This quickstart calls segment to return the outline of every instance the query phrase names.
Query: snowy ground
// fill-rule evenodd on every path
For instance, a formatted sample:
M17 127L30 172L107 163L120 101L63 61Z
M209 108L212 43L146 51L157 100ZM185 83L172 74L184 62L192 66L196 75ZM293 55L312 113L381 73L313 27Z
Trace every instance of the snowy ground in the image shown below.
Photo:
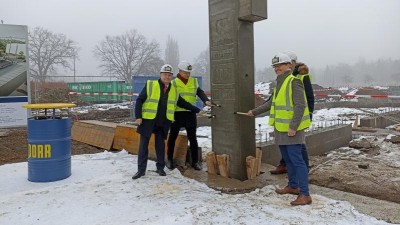
M202 224L354 224L387 224L370 217L359 213L347 202L343 202L330 199L317 195L313 195L313 205L293 207L288 203L296 197L291 195L278 196L274 191L275 187L268 186L247 194L233 195L224 194L209 188L205 184L183 177L177 170L167 171L167 177L161 177L150 170L155 170L155 163L150 161L146 176L135 181L131 179L137 168L136 156L128 155L125 150L118 153L107 152L91 155L85 155L73 156L71 177L61 181L48 183L34 183L27 181L27 163L17 163L0 166L0 188L0 224L8 225L55 224L91 224Z

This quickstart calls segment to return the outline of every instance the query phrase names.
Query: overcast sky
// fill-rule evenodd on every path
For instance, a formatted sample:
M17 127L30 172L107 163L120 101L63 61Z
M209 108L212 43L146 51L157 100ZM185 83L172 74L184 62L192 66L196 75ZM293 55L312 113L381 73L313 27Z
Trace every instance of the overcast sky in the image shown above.
M270 61L274 54L283 50L291 50L297 53L300 60L315 68L324 67L328 64L336 64L341 62L353 63L362 58L368 61L380 58L400 59L400 0L268 0L268 19L255 23L255 51L256 67L261 68L270 65ZM81 60L77 64L77 75L96 75L100 72L97 67L99 63L93 56L93 47L108 35L119 35L130 29L136 29L150 40L155 39L161 44L163 58L167 36L170 35L178 41L181 58L191 61L202 51L208 47L209 38L208 33L208 0L49 0L20 0L16 1L0 0L0 18L6 24L27 25L31 28L40 26L57 33L64 33L71 39L77 42L81 48L80 55Z

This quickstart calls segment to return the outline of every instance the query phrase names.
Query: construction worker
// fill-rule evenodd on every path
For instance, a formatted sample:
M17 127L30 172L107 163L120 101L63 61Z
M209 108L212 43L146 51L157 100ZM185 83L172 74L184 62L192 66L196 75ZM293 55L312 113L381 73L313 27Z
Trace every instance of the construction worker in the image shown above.
M190 144L190 148L192 163L192 167L196 170L201 170L202 168L199 163L198 150L198 144L196 135L197 121L197 117L195 113L181 107L177 107L175 111L175 116L176 120L171 124L170 133L168 140L168 153L167 168L172 169L174 168L173 157L176 139L177 139L180 130L183 126L186 130L187 134ZM176 85L179 92L182 97L188 102L194 105L196 102L198 96L203 101L206 106L212 106L210 101L204 92L199 86L197 78L191 77L192 66L188 61L183 61L178 64L179 71L176 78L172 82Z
M293 72L292 73L293 75L298 77L303 83L306 95L307 103L309 110L310 114L310 118L312 121L312 115L314 108L314 102L315 102L313 90L311 82L311 75L309 74L309 70L307 66L303 63L299 62L297 62L297 56L294 52L290 51L285 51L283 53L289 56L292 62L291 67ZM277 174L282 174L287 172L287 169L286 164L283 158L281 158L279 165L273 170L269 172L274 175ZM308 152L305 144L303 144L302 147L302 155L304 160L305 160L307 168L309 168L309 161Z
M148 157L148 146L150 138L153 132L155 135L155 147L157 159L156 165L157 169L156 172L161 176L167 176L164 170L165 162L165 143L171 123L174 121L174 114L176 106L191 110L194 114L200 112L200 109L192 105L179 96L179 93L175 85L171 83L173 75L173 69L171 65L167 64L161 67L160 74L160 79L154 81L148 80L145 87L143 88L136 101L135 110L136 123L138 124L137 131L140 135L140 139L138 159L138 171L131 179L137 179L145 175Z
M254 109L247 112L247 116L255 116L270 110L269 125L274 126L275 144L279 145L280 151L286 163L288 172L288 185L284 188L274 190L279 194L291 194L298 195L297 199L289 203L292 205L302 205L311 204L312 200L309 193L308 180L308 171L301 152L301 147L305 142L305 134L304 130L310 126L311 122L307 105L304 88L300 79L292 75L291 60L286 54L278 53L272 60L272 65L277 75L276 82L276 86L273 91L272 98L262 105Z

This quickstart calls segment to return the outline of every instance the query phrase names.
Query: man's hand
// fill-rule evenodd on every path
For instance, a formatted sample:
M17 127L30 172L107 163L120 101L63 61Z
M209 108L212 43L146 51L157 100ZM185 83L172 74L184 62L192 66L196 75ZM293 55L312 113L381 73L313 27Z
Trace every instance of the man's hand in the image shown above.
M206 101L205 104L207 106L212 106L212 105L211 101Z
M254 115L252 111L250 109L247 113L247 117L248 116L254 117Z
M199 114L201 116L207 116L207 112L203 111L200 111Z
M291 137L295 136L296 135L296 131L290 128L289 128L288 132L288 136Z
M142 123L142 119L140 118L139 118L135 120L135 123L139 125L143 124Z

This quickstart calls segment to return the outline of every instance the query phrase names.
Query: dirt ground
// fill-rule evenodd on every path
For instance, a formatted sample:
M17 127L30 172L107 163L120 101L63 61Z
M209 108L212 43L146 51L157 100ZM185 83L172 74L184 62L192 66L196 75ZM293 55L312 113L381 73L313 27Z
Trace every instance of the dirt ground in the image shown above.
M368 148L363 148L359 149L351 148L342 148L326 155L310 157L311 164L314 165L310 172L310 183L321 186L333 189L357 194L374 198L393 202L400 203L400 163L399 159L400 155L400 145L389 142L382 139L381 140L371 137L369 141L372 145Z
M23 162L27 161L28 151L27 142L28 144L27 137L27 128L15 128L13 129L0 129L0 165L3 165L9 163ZM103 152L104 150L76 141L72 141L72 155L85 154L89 154Z

